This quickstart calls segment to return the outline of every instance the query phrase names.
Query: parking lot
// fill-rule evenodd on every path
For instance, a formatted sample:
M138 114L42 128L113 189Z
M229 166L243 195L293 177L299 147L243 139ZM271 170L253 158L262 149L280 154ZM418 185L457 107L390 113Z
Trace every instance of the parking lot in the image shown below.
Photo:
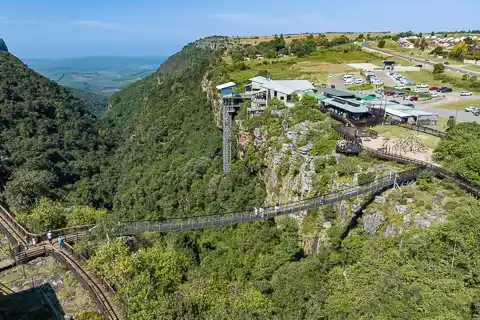
M392 77L390 77L386 71L373 71L373 72L378 79L384 83L384 85L388 86L392 86L397 84L396 83Z
M329 78L330 85L335 85L335 88L341 89L345 89L352 86L361 85L359 84L355 84L350 86L346 86L344 82L343 75L345 74L333 74L331 78ZM349 72L348 74L353 76L356 78L360 78L364 80L364 83L366 83L366 80L361 76L359 72Z

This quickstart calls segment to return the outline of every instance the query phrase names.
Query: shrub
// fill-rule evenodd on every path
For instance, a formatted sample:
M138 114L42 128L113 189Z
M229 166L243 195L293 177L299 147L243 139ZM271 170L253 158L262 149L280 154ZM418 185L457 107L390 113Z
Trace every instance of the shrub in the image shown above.
M367 173L363 173L359 174L358 179L358 184L363 184L371 182L375 180L376 174L375 172L369 172Z

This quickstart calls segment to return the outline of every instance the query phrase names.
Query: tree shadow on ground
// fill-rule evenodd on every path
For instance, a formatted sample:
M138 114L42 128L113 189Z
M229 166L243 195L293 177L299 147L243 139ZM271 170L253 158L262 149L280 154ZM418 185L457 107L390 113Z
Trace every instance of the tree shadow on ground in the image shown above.
M53 287L47 283L24 291L12 293L7 295L0 295L0 320L32 320L30 319L40 320L63 319L65 315Z

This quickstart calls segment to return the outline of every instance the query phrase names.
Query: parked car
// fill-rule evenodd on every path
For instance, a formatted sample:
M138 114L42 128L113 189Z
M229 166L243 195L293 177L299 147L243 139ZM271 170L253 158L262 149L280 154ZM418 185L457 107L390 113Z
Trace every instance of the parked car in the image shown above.
M331 74L329 74L328 77L331 78L334 76Z
M412 89L408 87L405 87L404 90L407 91L411 91Z
M389 102L399 104L401 103L395 100L389 100Z
M417 88L428 88L429 87L428 84L419 84L418 83Z
M449 65L449 62L445 61L447 62L444 62L445 65Z
M378 89L374 91L376 93L381 95L385 93L385 91L381 89Z
M364 82L364 80L359 78L356 78L354 81L355 84L363 84Z
M420 65L415 65L415 67L422 68L423 66L419 64Z
M477 111L477 108L473 107L474 106L470 106L466 108L465 109L466 112L471 112L473 113Z
M479 116L480 115L480 111L478 108L477 110L472 113L476 116Z
M405 96L405 93L403 92L396 92L393 96L394 98L398 97Z
M394 95L396 93L394 92L387 91L386 93L385 91L385 95L390 96Z
M430 87L429 90L436 91L440 88L437 87Z
M450 88L446 87L442 87L438 89L437 92L445 93L454 91Z
M411 108L415 108L415 105L410 103L406 104L404 104L404 106L411 107Z
M335 85L332 84L331 87L332 89L335 88Z
M429 95L433 98L435 98L441 96L437 93L433 93Z
M414 96L412 96L412 98L411 96L409 100L412 101L418 101L418 97Z
M472 92L462 91L460 94L460 96L472 96Z

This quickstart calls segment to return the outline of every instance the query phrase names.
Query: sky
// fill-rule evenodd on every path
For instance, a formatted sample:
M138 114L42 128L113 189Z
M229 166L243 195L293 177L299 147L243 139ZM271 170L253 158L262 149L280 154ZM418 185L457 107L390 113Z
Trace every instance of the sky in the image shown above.
M186 44L199 38L211 35L270 35L284 33L320 32L335 31L401 31L430 32L434 30L457 30L480 29L478 14L480 7L480 0L458 0L454 2L443 0L402 0L397 3L377 0L348 0L338 1L300 0L226 1L204 0L0 0L0 38L4 39L11 52L21 58L60 58L104 55L127 56L167 56L179 50Z

